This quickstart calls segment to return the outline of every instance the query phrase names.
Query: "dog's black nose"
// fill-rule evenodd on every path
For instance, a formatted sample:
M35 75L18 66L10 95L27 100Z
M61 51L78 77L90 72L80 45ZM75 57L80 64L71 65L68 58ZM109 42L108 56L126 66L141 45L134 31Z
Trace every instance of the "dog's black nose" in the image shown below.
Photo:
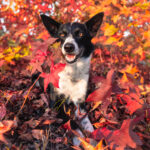
M65 51L68 53L70 53L74 51L75 47L72 43L66 43L64 46Z

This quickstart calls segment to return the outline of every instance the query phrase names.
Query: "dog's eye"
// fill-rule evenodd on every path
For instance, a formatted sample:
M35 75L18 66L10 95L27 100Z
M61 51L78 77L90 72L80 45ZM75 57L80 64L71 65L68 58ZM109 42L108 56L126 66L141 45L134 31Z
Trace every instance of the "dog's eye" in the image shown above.
M76 36L80 38L84 36L83 32L81 32L77 30L75 33L75 37Z
M79 34L79 37L83 37L84 35L81 31Z
M65 37L66 35L66 33L60 33L60 37Z

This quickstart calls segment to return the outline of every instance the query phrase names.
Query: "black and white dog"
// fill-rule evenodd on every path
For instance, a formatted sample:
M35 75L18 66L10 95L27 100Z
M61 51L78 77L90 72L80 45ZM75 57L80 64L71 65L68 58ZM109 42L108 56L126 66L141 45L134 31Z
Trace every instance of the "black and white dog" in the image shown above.
M61 42L61 50L64 60L65 58L66 64L65 69L61 72L59 74L60 79L59 80L59 89L56 89L59 94L64 94L66 98L69 98L69 103L73 102L77 107L78 103L79 105L85 101L85 98L87 93L87 89L89 77L90 59L91 61L92 52L94 51L94 47L92 43L91 44L91 39L95 36L102 22L104 14L103 13L99 13L90 19L90 20L83 24L75 22L71 23L62 24L57 22L51 18L43 14L41 16L43 23L48 31L52 37L58 38ZM93 133L94 129L87 115L81 122L82 128ZM73 140L74 145L78 145L80 144L79 139L78 141L76 136ZM80 130L76 130L80 133L81 137L83 135ZM76 111L76 115L78 118L77 112L79 111ZM83 112L82 109L81 112Z

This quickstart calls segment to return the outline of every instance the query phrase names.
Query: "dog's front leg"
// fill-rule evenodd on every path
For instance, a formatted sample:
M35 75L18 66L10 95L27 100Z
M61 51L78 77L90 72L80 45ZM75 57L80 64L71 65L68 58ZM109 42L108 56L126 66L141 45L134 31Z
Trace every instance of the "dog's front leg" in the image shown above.
M85 109L82 109L82 108L78 106L76 112L75 110L75 114L76 120L79 120L80 122L81 127L84 131L93 132L94 130L93 126L90 121L88 115L87 117ZM80 141L76 135L73 139L73 144L77 146L79 146L81 142ZM81 137L82 137L83 139L84 135L81 131L80 129L76 129L76 130L80 136ZM96 145L96 141L92 140L91 139L90 144L92 144L94 146Z

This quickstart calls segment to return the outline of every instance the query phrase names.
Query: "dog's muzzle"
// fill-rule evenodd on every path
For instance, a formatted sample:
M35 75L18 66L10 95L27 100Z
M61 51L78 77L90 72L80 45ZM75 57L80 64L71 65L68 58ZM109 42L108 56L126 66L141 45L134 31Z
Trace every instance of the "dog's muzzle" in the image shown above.
M75 45L73 43L69 43L69 42L65 44L64 47L65 55L64 55L66 60L68 63L72 63L76 61L78 57L78 55L76 51Z

